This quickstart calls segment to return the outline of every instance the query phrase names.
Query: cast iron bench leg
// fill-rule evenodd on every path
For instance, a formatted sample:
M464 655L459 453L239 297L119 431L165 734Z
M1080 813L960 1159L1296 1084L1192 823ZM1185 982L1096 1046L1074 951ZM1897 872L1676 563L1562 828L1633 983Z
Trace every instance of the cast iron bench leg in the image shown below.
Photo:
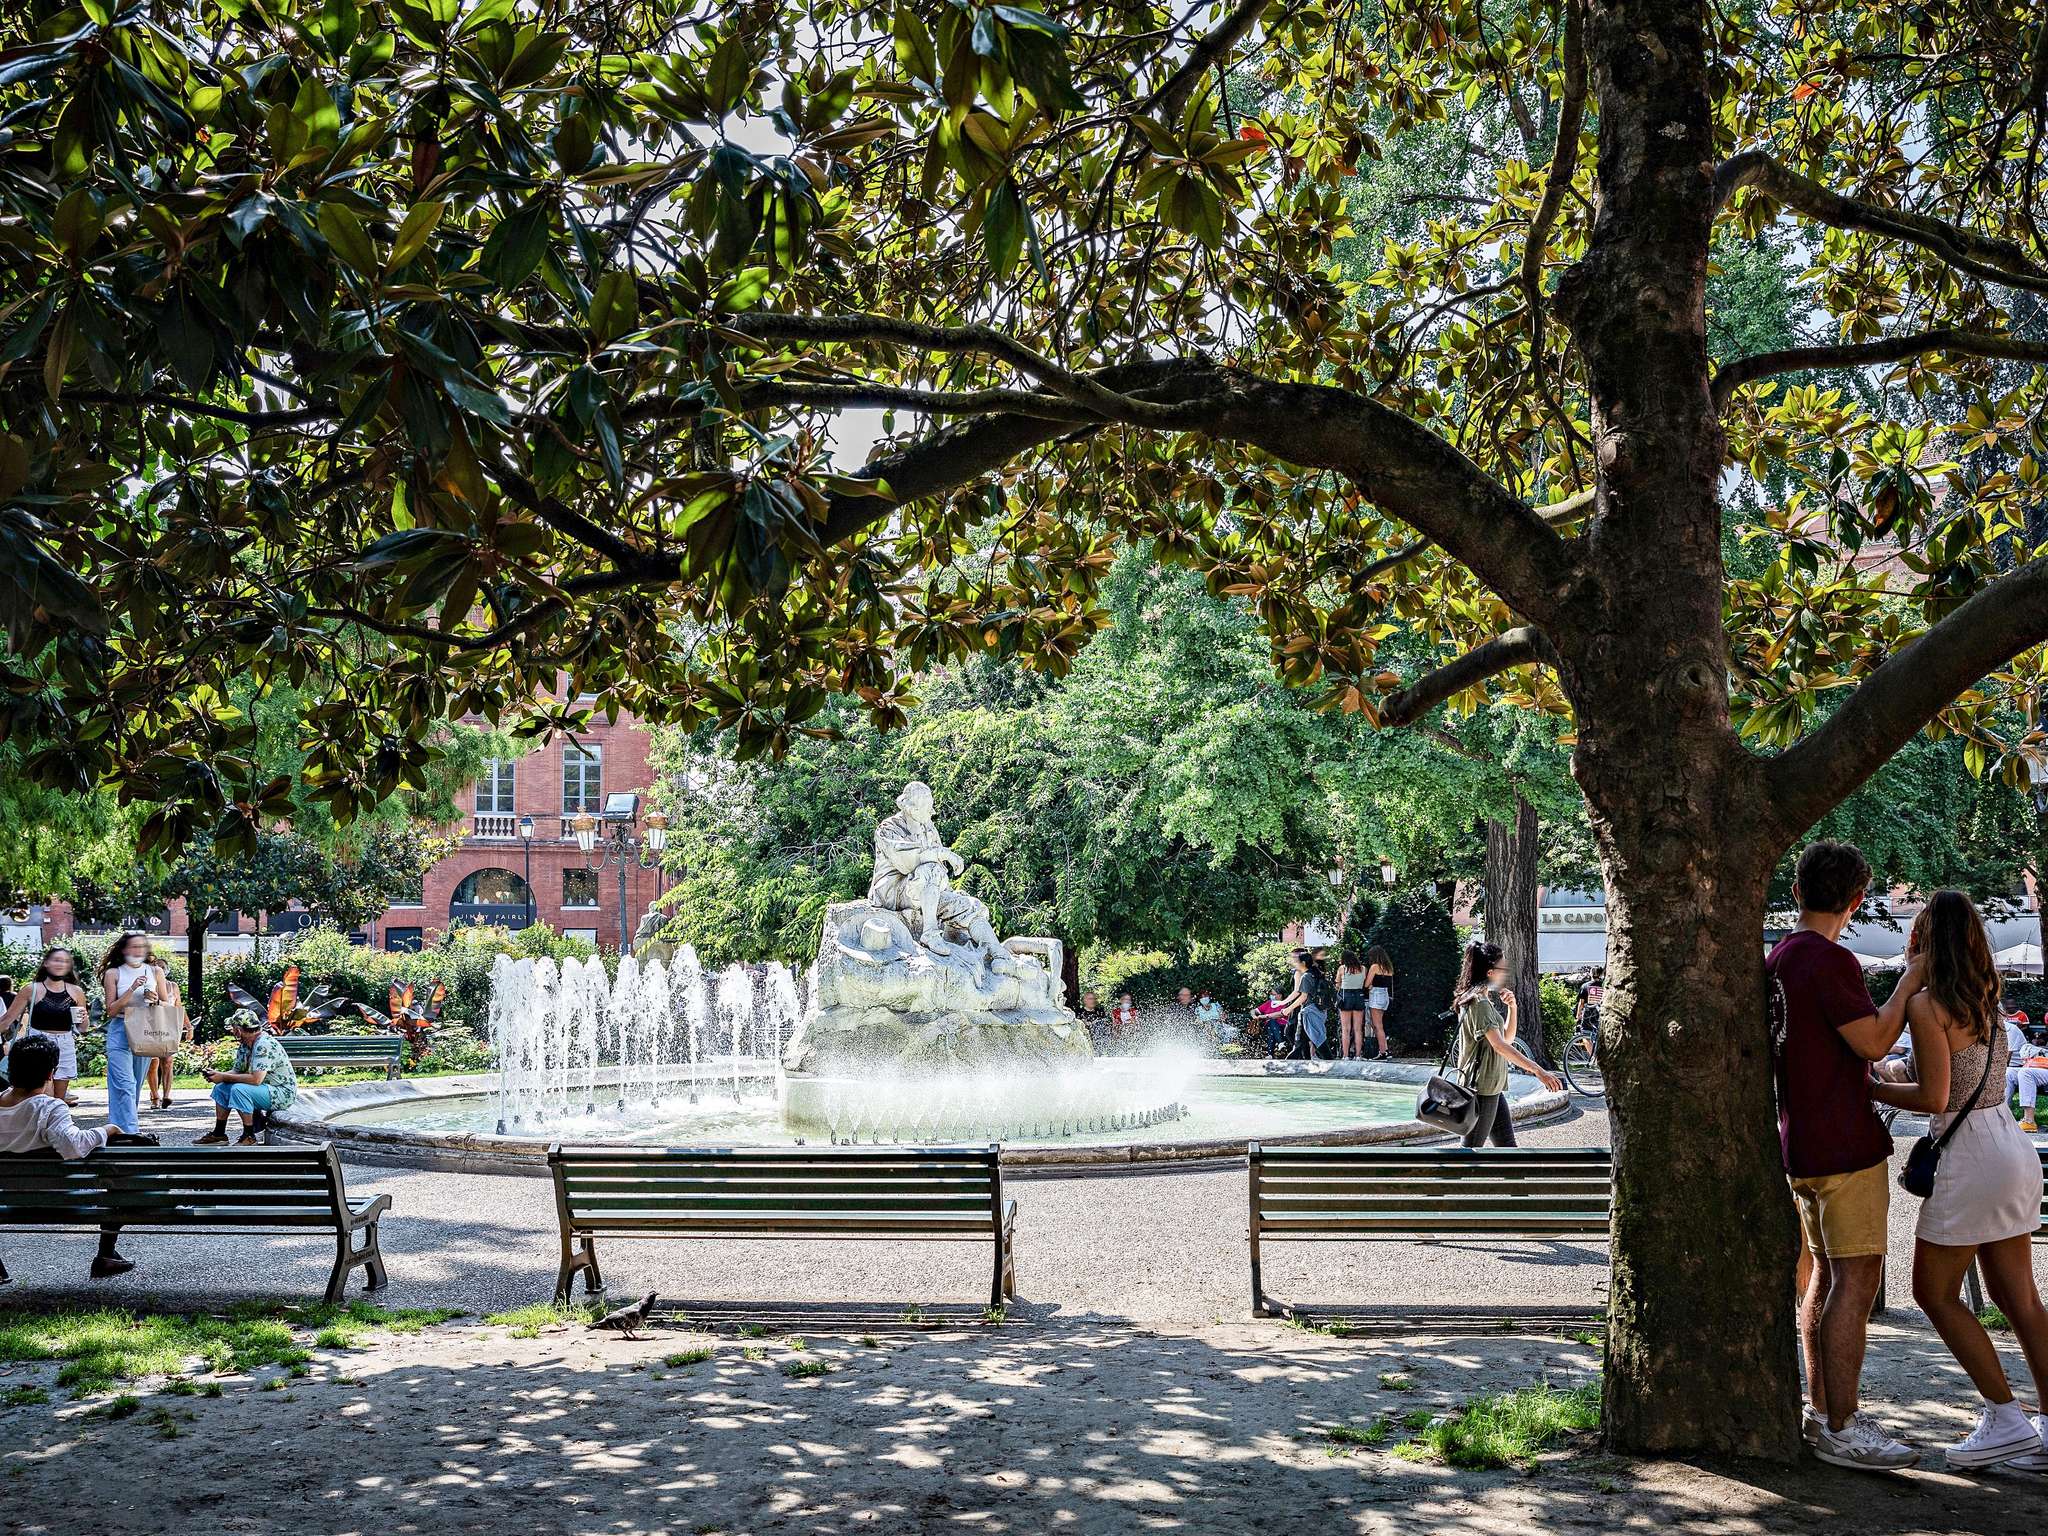
M579 1240L564 1236L562 1257L556 1282L555 1301L557 1305L567 1305L570 1300L574 1277L580 1272L585 1276L585 1296L602 1295L604 1284L594 1250L594 1237L585 1233Z

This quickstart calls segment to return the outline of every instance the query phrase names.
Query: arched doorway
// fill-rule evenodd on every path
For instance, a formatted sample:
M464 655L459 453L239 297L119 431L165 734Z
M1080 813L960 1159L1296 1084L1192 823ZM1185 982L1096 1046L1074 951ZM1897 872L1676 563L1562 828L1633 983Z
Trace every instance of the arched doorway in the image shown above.
M482 923L516 929L528 926L533 920L534 908L530 886L517 873L497 867L486 867L471 871L457 886L451 898L449 915L451 924Z

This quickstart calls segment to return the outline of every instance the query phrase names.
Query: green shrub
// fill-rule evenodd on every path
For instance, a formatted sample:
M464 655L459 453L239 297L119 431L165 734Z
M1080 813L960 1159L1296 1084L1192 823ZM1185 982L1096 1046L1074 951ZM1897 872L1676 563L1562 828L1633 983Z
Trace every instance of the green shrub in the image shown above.
M1272 939L1252 946L1246 950L1238 965L1240 984L1250 1006L1255 1007L1276 992L1285 995L1293 989L1293 974L1291 959L1292 947L1277 939Z
M1442 1048L1448 1026L1438 1018L1446 1009L1456 982L1461 953L1457 933L1449 912L1431 891L1415 890L1396 896L1367 935L1367 947L1384 947L1396 968L1385 1022L1389 1039L1396 1049L1433 1054Z
M1189 956L1177 956L1164 951L1110 951L1082 958L1083 989L1094 990L1106 1008L1122 993L1129 992L1137 1004L1172 1002L1181 986L1187 986L1198 995L1204 991L1234 1014L1248 1007L1242 970L1230 946L1211 942L1200 946Z
M1539 989L1545 1042L1548 1050L1548 1060L1553 1064L1563 1061L1565 1049L1574 1030L1575 991L1565 982L1554 976L1547 975L1539 977Z

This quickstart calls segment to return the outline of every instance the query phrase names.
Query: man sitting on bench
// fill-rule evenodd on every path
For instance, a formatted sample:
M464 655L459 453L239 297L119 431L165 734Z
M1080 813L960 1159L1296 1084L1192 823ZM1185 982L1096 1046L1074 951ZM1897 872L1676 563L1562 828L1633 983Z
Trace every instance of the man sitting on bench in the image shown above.
M66 1103L46 1091L59 1059L59 1045L45 1036L27 1035L15 1043L6 1059L7 1088L0 1095L0 1153L25 1153L51 1147L67 1160L83 1158L123 1136L110 1128L78 1128ZM90 1268L92 1278L106 1278L130 1271L135 1265L116 1252L117 1231L104 1230ZM0 1284L8 1279L4 1266L0 1266Z
M227 1021L239 1044L232 1068L226 1072L208 1071L203 1075L214 1085L211 1095L217 1111L214 1130L195 1139L195 1144L225 1144L227 1121L231 1109L240 1116L243 1128L237 1146L253 1146L259 1142L258 1114L272 1114L287 1108L297 1096L295 1071L280 1041L266 1032L263 1021L248 1009L238 1009Z

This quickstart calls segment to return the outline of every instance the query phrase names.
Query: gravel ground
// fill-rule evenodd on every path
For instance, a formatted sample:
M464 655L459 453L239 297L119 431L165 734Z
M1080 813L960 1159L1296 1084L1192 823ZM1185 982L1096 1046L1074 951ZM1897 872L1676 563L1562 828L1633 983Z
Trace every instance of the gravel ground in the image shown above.
M50 1386L51 1365L0 1366L0 1458L9 1473L11 1531L141 1536L162 1532L504 1532L541 1536L900 1532L1344 1531L1502 1536L1534 1529L1925 1533L2017 1529L2037 1524L2048 1480L1928 1471L1876 1478L1832 1470L1635 1462L1602 1456L1585 1436L1515 1471L1460 1472L1388 1454L1400 1428L1377 1447L1332 1440L1329 1430L1448 1410L1490 1390L1594 1382L1598 1353L1568 1318L1598 1303L1606 1278L1601 1245L1299 1245L1270 1251L1269 1288L1289 1299L1367 1310L1364 1330L1346 1337L1247 1319L1242 1167L1210 1166L1103 1175L1020 1175L1019 1302L999 1326L981 1321L988 1253L980 1246L648 1242L612 1245L607 1264L617 1294L657 1289L666 1299L653 1331L638 1344L564 1324L528 1340L470 1321L317 1356L309 1376L224 1378L220 1397L175 1396L148 1382L130 1418L53 1391L50 1404L6 1405L14 1390ZM543 1180L359 1167L350 1187L393 1194L385 1235L393 1305L447 1304L475 1316L545 1297L556 1258L550 1184ZM141 1233L123 1245L142 1267L113 1283L83 1281L89 1238L5 1236L9 1304L103 1299L141 1307L210 1306L235 1296L318 1294L330 1249L319 1240L206 1241ZM1931 1447L1968 1428L1969 1386L1904 1296L1895 1267L1893 1315L1874 1331L1866 1400L1898 1432ZM1562 1146L1604 1142L1604 1115L1580 1112L1524 1136ZM206 1122L194 1106L149 1121L169 1141L189 1140ZM1524 1315L1519 1327L1458 1328L1462 1312ZM1895 1213L1895 1257L1911 1242L1904 1208Z

